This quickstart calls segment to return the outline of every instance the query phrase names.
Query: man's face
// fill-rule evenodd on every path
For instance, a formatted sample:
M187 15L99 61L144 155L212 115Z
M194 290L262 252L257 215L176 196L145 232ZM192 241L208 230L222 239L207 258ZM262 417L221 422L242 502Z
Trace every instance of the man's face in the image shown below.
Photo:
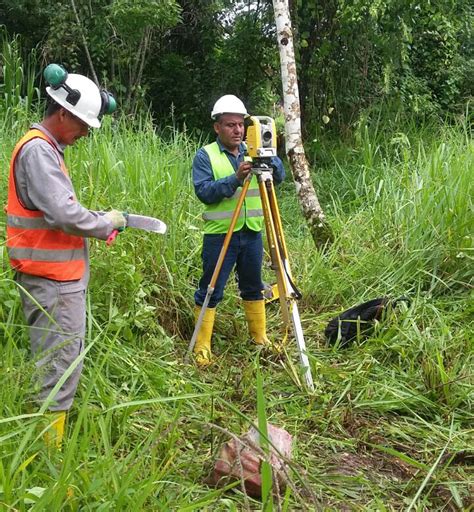
M61 109L60 113L61 127L61 133L59 143L67 145L72 145L79 139L88 135L89 130L89 126L84 122L65 109Z
M244 134L244 116L239 114L230 114L222 114L214 124L214 129L222 143L229 151L235 151L243 140Z

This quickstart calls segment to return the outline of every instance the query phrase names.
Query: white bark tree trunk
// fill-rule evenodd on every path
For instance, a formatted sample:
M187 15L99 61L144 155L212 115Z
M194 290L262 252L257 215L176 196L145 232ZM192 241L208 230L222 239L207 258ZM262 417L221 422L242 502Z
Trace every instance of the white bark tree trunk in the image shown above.
M315 243L319 245L329 239L324 215L312 183L308 164L305 154L302 140L300 106L293 38L288 0L273 0L273 5L275 17L280 57L284 103L286 151L295 183L297 195L304 215Z

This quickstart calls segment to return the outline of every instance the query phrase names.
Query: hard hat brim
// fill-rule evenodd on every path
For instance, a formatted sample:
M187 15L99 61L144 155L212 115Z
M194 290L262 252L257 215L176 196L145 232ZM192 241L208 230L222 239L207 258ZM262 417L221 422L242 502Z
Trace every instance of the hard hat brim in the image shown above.
M220 116L225 114L229 114L242 115L245 119L251 116L248 113L244 114L240 112L219 112L221 113L216 113L211 115L211 119L215 120Z

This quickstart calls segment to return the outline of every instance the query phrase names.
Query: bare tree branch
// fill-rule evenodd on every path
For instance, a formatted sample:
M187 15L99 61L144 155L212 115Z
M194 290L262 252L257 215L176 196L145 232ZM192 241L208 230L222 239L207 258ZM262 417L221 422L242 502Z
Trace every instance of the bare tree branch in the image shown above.
M80 19L76 7L74 0L71 0L71 5L75 15L76 19L81 35L86 55L89 65L95 84L99 87L99 82L95 70L89 50L86 37L85 38L85 33Z

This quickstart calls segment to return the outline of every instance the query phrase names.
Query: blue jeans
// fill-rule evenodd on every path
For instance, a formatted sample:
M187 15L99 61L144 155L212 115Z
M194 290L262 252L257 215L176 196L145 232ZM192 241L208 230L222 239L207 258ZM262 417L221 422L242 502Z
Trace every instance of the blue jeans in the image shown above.
M240 293L243 300L262 300L263 285L261 275L263 256L262 233L244 229L233 233L214 290L209 302L209 307L214 308L222 300L226 283L232 270L235 265ZM208 286L212 277L226 234L204 234L202 253L203 273L194 296L196 305L201 306L204 302Z

